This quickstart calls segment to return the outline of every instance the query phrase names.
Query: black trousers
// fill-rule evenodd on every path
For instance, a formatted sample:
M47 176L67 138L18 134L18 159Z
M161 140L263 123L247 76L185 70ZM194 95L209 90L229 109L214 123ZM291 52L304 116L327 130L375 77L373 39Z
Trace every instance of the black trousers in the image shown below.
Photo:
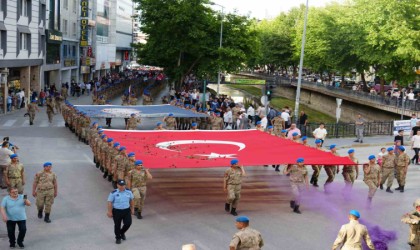
M419 162L419 156L420 148L413 148L415 152L415 154L413 158L412 157L413 162L414 160L416 164L417 163Z
M129 228L130 228L132 221L131 213L129 208L125 209L113 209L114 230L114 231L116 238L117 239L121 239L121 235L124 235ZM122 229L121 227L122 221L124 225L123 225Z
M18 244L23 243L26 232L26 220L16 221L7 220L7 229L10 245L14 245L16 242L15 234L16 224L18 225L19 232L18 236L17 241Z

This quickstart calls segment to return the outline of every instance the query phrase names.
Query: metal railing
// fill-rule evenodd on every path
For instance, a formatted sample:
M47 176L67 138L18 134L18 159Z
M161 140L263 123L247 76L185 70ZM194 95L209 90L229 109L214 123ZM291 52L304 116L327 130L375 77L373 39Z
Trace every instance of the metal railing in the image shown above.
M339 123L325 124L325 127L328 132L329 137L334 137L338 138L347 137L356 137L356 127L355 123L343 123ZM393 135L393 121L376 121L374 122L366 122L364 128L364 135L366 136ZM319 124L313 123L308 123L304 128L304 133L311 135L314 130L319 127Z

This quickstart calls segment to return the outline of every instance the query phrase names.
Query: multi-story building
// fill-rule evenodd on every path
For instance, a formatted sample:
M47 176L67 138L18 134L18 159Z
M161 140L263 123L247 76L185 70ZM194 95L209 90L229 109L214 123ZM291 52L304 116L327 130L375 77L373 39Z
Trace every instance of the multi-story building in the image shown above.
M61 50L61 46L63 39L61 28L60 0L46 0L48 15L46 21L46 32L47 38L45 42L46 44L46 53L44 57L44 63L42 69L42 77L43 87L47 88L53 85L55 85L58 89L61 85L61 75L60 70L62 61Z
M129 65L130 61L131 53L131 43L133 43L133 32L132 28L133 18L133 0L118 0L117 2L116 15L117 13L116 24L116 52L115 71L120 71Z
M133 43L146 43L146 36L140 29L141 25L140 18L141 12L142 11L138 10L139 4L137 3L134 4L133 15Z
M46 0L1 0L0 3L0 112L5 112L7 96L10 92L16 91L21 89L25 89L25 97L29 96L30 90L39 92L41 88L41 67L45 53L46 31L45 33L46 23Z

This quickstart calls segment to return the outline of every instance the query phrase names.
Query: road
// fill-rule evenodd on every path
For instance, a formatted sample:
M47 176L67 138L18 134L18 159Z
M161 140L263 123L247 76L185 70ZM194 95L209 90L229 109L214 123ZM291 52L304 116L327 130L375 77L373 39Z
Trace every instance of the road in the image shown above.
M28 219L27 224L28 230L25 242L27 249L119 249L172 250L181 249L182 244L193 243L201 250L216 249L226 249L235 230L234 217L224 212L225 194L222 189L222 178L225 168L151 170L154 178L148 185L148 192L142 221L133 217L133 224L127 234L127 240L120 245L115 244L112 220L106 217L106 199L112 188L109 182L103 179L99 170L94 166L89 146L83 144L65 127L62 118L56 115L52 125L48 125L44 108L36 117L34 126L29 126L27 119L23 117L24 110L0 117L0 136L10 136L12 142L20 147L18 154L25 167L28 178L25 193L30 194L33 177L37 171L42 170L42 163L48 161L53 162L53 171L57 173L59 194L53 206L51 217L53 223L47 224L37 218L37 212L34 205L27 209ZM390 194L378 190L371 209L366 209L365 202L368 190L360 175L354 186L352 199L343 196L340 191L344 185L341 174L336 177L335 193L326 196L322 187L308 191L301 206L302 215L293 214L289 208L290 192L289 182L286 176L276 174L271 167L252 166L246 168L248 176L244 179L242 197L238 210L239 214L250 216L251 226L261 232L266 244L264 248L270 250L282 249L289 250L330 249L341 224L346 222L348 209L359 209L364 220L373 225L378 225L383 229L396 231L398 236L389 249L409 249L407 243L408 226L401 223L400 218L403 213L410 211L414 200L419 197L420 179L420 170L418 166L410 166L405 193ZM368 155L379 152L380 146L392 141L391 137L366 138L364 147L355 147L357 157L363 162L367 161ZM344 155L348 147L361 145L352 145L351 139L327 139L326 144L335 143L341 146L339 152ZM5 249L8 245L5 224L0 227L0 248ZM69 100L79 104L89 104L88 97ZM323 171L320 177L321 184L327 179ZM115 121L116 128L122 125L122 121ZM1 198L6 195L6 191L0 191ZM34 197L29 198L35 204Z

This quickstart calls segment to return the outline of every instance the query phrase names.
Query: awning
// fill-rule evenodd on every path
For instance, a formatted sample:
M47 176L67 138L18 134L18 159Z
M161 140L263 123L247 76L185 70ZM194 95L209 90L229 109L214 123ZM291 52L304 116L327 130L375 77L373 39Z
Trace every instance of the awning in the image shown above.
M156 117L163 117L168 116L169 113L172 113L174 117L209 117L205 114L199 113L194 112L174 106L166 104L167 105L149 105L131 106L109 105L75 105L75 108L79 111L86 112L89 117L102 118L128 118L133 113L140 117L147 117L151 118Z
M261 131L253 130L209 131L135 131L113 130L105 130L104 134L114 139L114 142L118 142L127 148L127 152L136 152L136 160L142 160L146 168L193 168L226 167L230 165L230 160L237 157L239 164L245 166L252 166L278 164L294 164L299 157L303 157L307 165L355 165L348 157L339 157L327 152L322 151L285 139L270 135Z
M4 30L4 31L8 29L6 28L4 22L0 22L0 30Z
M19 25L17 25L17 28L20 33L23 33L30 34L31 32L29 28L30 27Z

